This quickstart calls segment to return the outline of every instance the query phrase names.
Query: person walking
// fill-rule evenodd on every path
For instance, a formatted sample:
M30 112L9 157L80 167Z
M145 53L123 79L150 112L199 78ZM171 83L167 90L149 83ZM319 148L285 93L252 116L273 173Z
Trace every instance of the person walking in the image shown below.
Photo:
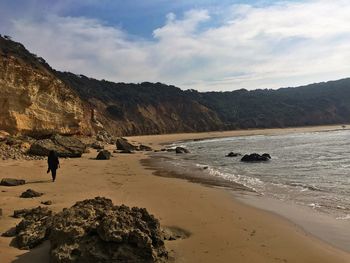
M52 180L54 182L56 178L56 172L57 170L60 166L59 160L56 152L52 150L49 152L48 161L48 168L47 172L48 174L51 170Z

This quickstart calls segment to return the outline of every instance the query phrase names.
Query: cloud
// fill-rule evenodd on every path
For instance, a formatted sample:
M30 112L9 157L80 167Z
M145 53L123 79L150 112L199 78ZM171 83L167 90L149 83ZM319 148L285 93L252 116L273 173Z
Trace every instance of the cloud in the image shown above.
M102 79L127 82L158 81L176 85L182 88L193 88L201 90L230 90L242 88L277 88L283 86L294 86L307 83L347 77L350 71L350 21L348 17L350 10L350 2L343 0L326 1L322 0L311 0L302 2L280 2L263 6L241 5L233 5L214 14L212 10L200 9L192 9L180 16L170 12L165 18L165 24L153 30L153 39L144 39L131 35L120 28L106 24L102 21L85 17L72 17L55 14L50 14L39 20L29 19L17 19L12 21L9 32L15 39L23 43L32 51L43 57L55 68Z

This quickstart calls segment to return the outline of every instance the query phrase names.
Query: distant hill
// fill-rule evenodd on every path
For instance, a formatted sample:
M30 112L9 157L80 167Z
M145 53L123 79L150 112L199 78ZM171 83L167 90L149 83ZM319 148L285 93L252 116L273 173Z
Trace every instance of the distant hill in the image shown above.
M100 129L104 129L115 135L130 135L222 130L235 129L284 127L350 123L350 78L294 88L284 88L276 90L238 90L230 92L200 92L193 90L184 91L176 87L163 84L146 82L138 84L115 83L103 80L101 81L72 73L55 71L44 60L29 52L19 43L0 37L0 129L13 133L48 134L56 131L63 134L91 134Z

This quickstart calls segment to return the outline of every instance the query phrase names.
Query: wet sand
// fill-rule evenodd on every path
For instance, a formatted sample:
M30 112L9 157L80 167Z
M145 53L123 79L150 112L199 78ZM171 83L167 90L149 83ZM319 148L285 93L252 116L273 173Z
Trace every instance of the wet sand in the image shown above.
M350 262L350 254L335 248L309 235L300 228L276 215L244 204L234 199L229 191L190 182L177 178L154 176L154 171L142 165L141 160L149 158L146 153L126 154L115 154L109 161L99 161L91 159L97 155L94 150L78 159L62 159L56 182L52 183L46 172L46 161L0 161L0 178L8 177L25 179L29 184L15 187L0 186L0 206L3 210L3 215L0 220L0 232L4 232L15 225L19 220L11 217L14 209L29 208L39 206L41 201L50 200L54 203L50 206L55 212L70 206L77 201L98 196L104 196L112 199L115 204L143 207L160 219L161 225L176 226L192 233L188 239L165 242L176 262ZM162 144L181 140L267 133L268 134L294 131L276 130L226 132L133 137L128 139L148 144L159 150ZM45 244L31 251L19 250L9 245L11 238L0 237L0 262L49 262L49 244ZM18 196L29 187L45 194L41 197L30 199L22 199ZM318 130L335 129L335 127L318 127Z

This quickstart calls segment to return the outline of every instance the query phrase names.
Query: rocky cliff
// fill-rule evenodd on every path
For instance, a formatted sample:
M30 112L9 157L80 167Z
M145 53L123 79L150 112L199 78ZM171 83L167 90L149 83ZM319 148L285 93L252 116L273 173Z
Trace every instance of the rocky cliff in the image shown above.
M44 60L30 53L20 44L5 38L0 37L0 130L4 130L10 133L14 134L18 133L36 135L40 136L57 132L63 134L87 134L91 132L91 127L87 113L88 110L77 94L53 74L51 68L46 64Z

